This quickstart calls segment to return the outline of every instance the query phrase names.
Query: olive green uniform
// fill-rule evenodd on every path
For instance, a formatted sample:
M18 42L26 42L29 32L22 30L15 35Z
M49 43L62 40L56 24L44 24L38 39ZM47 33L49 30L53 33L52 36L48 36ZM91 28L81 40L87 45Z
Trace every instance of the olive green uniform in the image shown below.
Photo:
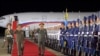
M5 35L4 39L7 41L8 53L11 53L13 42L13 30L10 30L6 29L5 31Z
M41 31L41 29L37 29L37 31L36 31L38 34L38 42L39 50L39 54L40 54L44 55L45 47L45 43L47 36L47 30L46 29L42 29Z
M18 51L18 55L22 55L21 54L23 55L24 43L24 31L20 30L21 31L16 30L15 32L16 36L16 40Z

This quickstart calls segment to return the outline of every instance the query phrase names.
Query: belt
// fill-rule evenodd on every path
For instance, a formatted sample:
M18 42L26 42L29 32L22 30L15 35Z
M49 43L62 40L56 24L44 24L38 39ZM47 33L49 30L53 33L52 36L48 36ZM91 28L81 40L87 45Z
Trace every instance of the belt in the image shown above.
M76 33L74 36L78 36Z
M98 35L100 35L100 32L98 32Z
M89 37L92 37L94 35L89 35Z
M86 32L86 34L89 34L89 32Z
M10 35L5 36L7 37L11 37L12 38L14 36Z
M73 34L70 34L70 36L73 36Z
M94 37L98 37L98 35L94 35Z
M89 35L84 35L84 37L87 37Z
M81 33L84 34L84 32Z

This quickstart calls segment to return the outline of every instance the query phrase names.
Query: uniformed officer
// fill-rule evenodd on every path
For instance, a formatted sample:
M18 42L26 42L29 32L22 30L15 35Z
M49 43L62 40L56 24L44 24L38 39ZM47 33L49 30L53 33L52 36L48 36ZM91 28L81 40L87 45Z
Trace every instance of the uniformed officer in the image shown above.
M95 15L92 15L93 23L94 21L93 28L93 37L91 39L91 47L90 52L91 50L90 54L93 56L97 55L96 54L97 42L98 42L97 31L99 31L95 28L97 27L96 21L97 19Z
M11 53L13 41L13 30L11 28L11 24L9 22L7 25L7 29L5 30L5 34L4 41L8 43L7 44L8 53Z
M72 36L70 35L71 47L71 54L72 56L76 56L76 55L75 52L76 54L75 45L75 38L74 33L75 35L75 31L76 27L75 29L76 25L75 27L76 22L74 21L72 21L72 28L71 32Z
M97 19L99 19L98 22L98 38L97 49L97 54L98 52L97 56L100 56L100 18Z
M82 52L83 54L82 50L83 52L83 44L84 40L83 39L84 35L83 37L84 33L84 29L86 17L84 17L84 18L80 24L79 28L78 39L78 56L82 56Z
M61 23L60 34L60 47L62 54L64 50L64 33L65 29L64 22Z
M78 18L75 24L76 25L75 29L74 33L75 31L74 35L75 39L75 50L74 55L78 56L76 54L78 51L77 52L78 48L77 50L78 46L78 38L79 28L80 20Z
M39 54L40 56L44 56L45 50L45 42L47 38L47 31L44 27L44 23L42 22L39 24L40 28L38 28L35 32L39 33L38 34L38 42L39 50Z
M77 44L76 44L76 47L77 47L77 54L78 56L81 56L82 50L81 49L83 48L81 47L82 46L82 35L83 34L82 31L83 31L83 26L84 26L84 20L81 21L79 19L77 20L79 24L78 25L80 26L77 28L77 31L78 31L78 37L76 38L78 40L76 41ZM77 26L77 23L76 26ZM77 32L76 33L77 33ZM77 38L78 38L78 39Z
M67 55L71 55L71 43L70 36L72 32L71 33L72 28L71 23L73 22L69 21L68 24L68 28L65 32L66 36L66 40L67 44L66 47L68 51L67 50Z
M89 16L89 38L88 36L89 40L89 48L88 46L89 50L88 54L91 56L93 53L91 50L92 50L91 45L91 44L93 37L94 26L93 28L94 25L94 22L92 16Z
M84 40L83 45L84 43L83 48L84 50L83 51L85 56L88 56L89 48L88 50L89 44L89 36L88 38L89 32L89 20L88 19L90 18L86 18L85 22L84 31L84 35L83 42Z
M17 28L15 32L16 36L16 40L18 51L18 56L22 56L23 55L24 47L24 37L25 39L24 35L24 31L22 29L20 23L17 27Z
M96 35L100 35L99 34L98 31L99 33L99 25L100 19L95 16L96 22L95 30L95 34L96 36L94 37L94 43L96 44L95 47L96 48L95 52L95 56L100 56L99 49L99 43L100 45L99 40L100 40L99 36Z

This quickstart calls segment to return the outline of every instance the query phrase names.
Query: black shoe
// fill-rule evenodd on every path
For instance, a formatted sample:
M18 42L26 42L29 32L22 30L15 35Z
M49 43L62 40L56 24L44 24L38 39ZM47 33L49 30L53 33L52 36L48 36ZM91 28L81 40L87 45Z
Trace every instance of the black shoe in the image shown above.
M39 55L40 56L41 56L40 52Z
M17 55L20 56L24 56L22 55Z
M41 54L41 56L44 56L44 54Z

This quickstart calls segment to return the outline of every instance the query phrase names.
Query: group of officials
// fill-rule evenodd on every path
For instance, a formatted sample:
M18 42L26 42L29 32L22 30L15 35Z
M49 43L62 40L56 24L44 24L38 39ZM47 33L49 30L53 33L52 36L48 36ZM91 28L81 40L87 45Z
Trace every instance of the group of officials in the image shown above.
M12 27L10 23L7 24L7 30L6 28L5 33L4 42L8 43L7 44L7 49L9 50L7 50L10 55L11 53L14 40L16 43L17 43L18 55L19 56L23 56L24 46L24 44L25 40L24 42L25 37L24 32L22 29L21 25L20 24L18 25L17 26L16 30L14 31L10 28ZM45 41L47 37L47 31L44 27L44 23L42 22L39 24L40 28L34 30L34 32L40 34L38 36L38 40L39 52L39 56L44 56L45 48ZM16 38L14 39L13 36L14 38L14 34L16 34Z
M66 26L64 22L61 23L62 27L60 29L60 40L56 40L58 39L56 38L55 37L51 39L52 38L48 38L47 41L46 45L47 44L48 44L47 46L63 53L64 54L68 55L69 56L100 56L100 18L99 18L95 15L93 14L87 17L83 17L85 18L82 20L77 19L76 21L68 21L68 25Z
M9 23L7 25L7 30L6 28L5 33L4 42L7 43L7 50L8 48L7 52L10 54L11 54L13 43L15 41L16 41L17 45L18 52L18 56L22 56L23 55L24 45L24 32L21 27L21 25L17 25L17 27L16 31L14 31L10 28L13 26ZM16 34L16 39L14 40L14 34Z

